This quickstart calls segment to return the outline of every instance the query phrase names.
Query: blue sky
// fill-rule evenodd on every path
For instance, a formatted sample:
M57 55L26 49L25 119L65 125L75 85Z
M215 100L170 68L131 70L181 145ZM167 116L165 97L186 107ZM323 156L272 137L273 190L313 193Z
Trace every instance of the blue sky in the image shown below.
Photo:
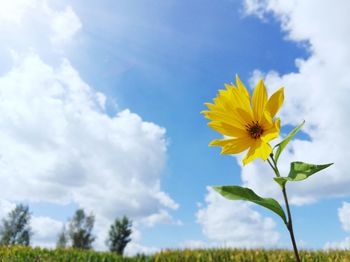
M0 111L7 116L0 126L1 137L13 141L2 145L13 148L11 155L3 151L4 183L10 183L8 192L2 194L4 210L8 210L17 202L28 203L35 217L34 230L38 230L36 244L46 246L54 244L57 232L79 206L96 213L98 222L96 233L104 232L112 218L126 214L135 221L135 237L129 253L188 246L290 247L286 230L276 216L256 206L224 202L206 189L210 185L243 184L252 187L264 196L278 196L271 177L261 160L242 171L239 157L221 156L219 148L208 148L208 143L221 135L206 126L207 121L200 113L204 108L203 103L211 101L223 84L233 81L236 72L248 87L260 77L265 77L270 93L282 84L286 89L286 108L282 113L282 134L289 132L293 126L305 119L307 123L304 133L298 136L282 163L288 167L288 160L302 157L318 163L332 162L337 155L322 140L329 141L322 116L329 117L312 98L305 100L310 91L315 98L324 98L326 87L312 87L307 83L316 73L309 68L329 68L342 62L326 60L328 47L322 45L323 33L311 25L302 30L296 21L300 14L305 19L312 8L297 1L295 7L267 1L152 1L86 1L33 1L20 12L21 2L10 7L13 17L0 13L0 32L6 40L0 47L1 96L9 101L10 106L3 106ZM343 247L350 228L350 220L341 218L348 214L346 186L350 181L339 173L346 168L346 164L317 176L334 176L327 185L324 179L312 180L299 190L295 184L291 189L296 237L303 248ZM233 221L225 229L226 217L210 213L218 207L247 212ZM15 156L32 155L36 170L26 174L25 164ZM333 87L340 106L348 93L343 87L348 82L346 77L339 87ZM27 180L28 192L20 194L22 188L16 185L17 178ZM51 99L68 106L57 108L43 102ZM334 43L342 46L348 40L334 35ZM22 100L15 98L9 88L17 88ZM243 235L236 237L233 226L242 227ZM50 232L39 231L43 224L53 226ZM30 117L28 125L14 124L16 119L24 119L25 124ZM37 143L41 153L25 145ZM153 199L147 187L162 196ZM345 106L329 110L340 113L346 110ZM102 236L95 248L104 249ZM218 228L212 228L209 221L218 221ZM260 179L257 172L265 172L263 184ZM34 133L18 134L32 127ZM342 115L338 114L334 122L342 122ZM343 49L339 48L339 57L346 56ZM100 169L103 174L100 182L97 173ZM232 231L232 236L225 236L225 230ZM266 230L266 236L258 237L262 230ZM305 152L308 147L313 147L313 153ZM33 88L37 83L44 86L40 89ZM38 108L32 103L38 97ZM335 157L324 159L326 153ZM252 226L244 220L252 219ZM19 176L9 177L11 172ZM53 175L44 175L49 170ZM65 161L59 159L66 155Z

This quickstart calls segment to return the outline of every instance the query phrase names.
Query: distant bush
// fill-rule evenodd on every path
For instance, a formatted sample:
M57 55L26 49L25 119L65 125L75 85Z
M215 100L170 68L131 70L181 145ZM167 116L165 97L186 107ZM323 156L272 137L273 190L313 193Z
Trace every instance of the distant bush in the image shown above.
M19 204L6 216L8 217L3 219L2 224L0 228L0 245L17 245L30 246L30 238L32 234L31 228L30 226L31 214L29 211L29 207L21 204Z
M131 240L130 235L131 237L132 231L132 222L128 217L124 216L121 218L117 218L111 226L109 232L107 241L106 241L110 251L113 252L117 253L119 255L123 255L124 251L124 250L127 245Z
M91 213L90 215L86 215L84 210L82 209L78 209L69 223L68 234L68 235L70 239L71 245L74 248L85 249L90 249L92 248L92 244L95 239L96 238L92 235L93 225L94 227L95 218L93 214Z

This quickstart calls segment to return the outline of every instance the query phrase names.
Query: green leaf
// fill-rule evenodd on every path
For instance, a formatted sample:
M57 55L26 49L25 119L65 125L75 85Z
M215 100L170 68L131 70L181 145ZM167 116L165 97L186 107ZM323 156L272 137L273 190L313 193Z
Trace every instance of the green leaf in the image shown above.
M291 165L290 171L288 177L275 177L274 179L277 183L281 185L282 189L284 187L287 181L299 181L307 179L310 176L332 165L333 163L326 164L320 165L309 164L298 161L299 162L292 162Z
M278 202L274 199L270 198L263 198L259 196L252 190L248 188L237 186L213 186L213 189L219 193L224 197L231 200L243 200L252 202L271 210L272 211L281 217L285 224L287 224L287 222L285 214L282 208Z
M276 147L278 147L274 157L275 162L277 163L279 157L281 153L286 146L290 141L303 126L305 122L304 120L301 124L291 131L285 139L275 146Z

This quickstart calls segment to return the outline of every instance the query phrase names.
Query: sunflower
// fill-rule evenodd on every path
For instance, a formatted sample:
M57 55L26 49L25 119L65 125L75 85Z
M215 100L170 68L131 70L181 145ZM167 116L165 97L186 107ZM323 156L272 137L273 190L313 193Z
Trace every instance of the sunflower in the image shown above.
M224 139L214 140L208 145L213 146L222 146L221 154L238 154L250 148L243 160L244 165L257 158L267 159L272 151L269 141L277 137L280 130L280 118L274 119L284 100L284 88L282 87L277 91L268 99L266 88L262 80L259 81L254 90L251 99L249 93L237 75L236 76L236 83L237 87L233 85L225 84L226 90L219 90L217 97L213 99L213 103L205 103L209 110L202 111L206 118L212 120L207 125L226 137Z

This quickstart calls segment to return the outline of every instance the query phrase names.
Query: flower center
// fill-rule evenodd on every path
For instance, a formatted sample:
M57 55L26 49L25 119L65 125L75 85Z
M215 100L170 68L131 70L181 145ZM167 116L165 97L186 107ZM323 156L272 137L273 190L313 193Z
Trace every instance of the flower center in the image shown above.
M262 127L261 127L257 121L255 122L254 122L250 124L246 125L246 129L250 135L253 139L258 139L262 135L264 131Z

